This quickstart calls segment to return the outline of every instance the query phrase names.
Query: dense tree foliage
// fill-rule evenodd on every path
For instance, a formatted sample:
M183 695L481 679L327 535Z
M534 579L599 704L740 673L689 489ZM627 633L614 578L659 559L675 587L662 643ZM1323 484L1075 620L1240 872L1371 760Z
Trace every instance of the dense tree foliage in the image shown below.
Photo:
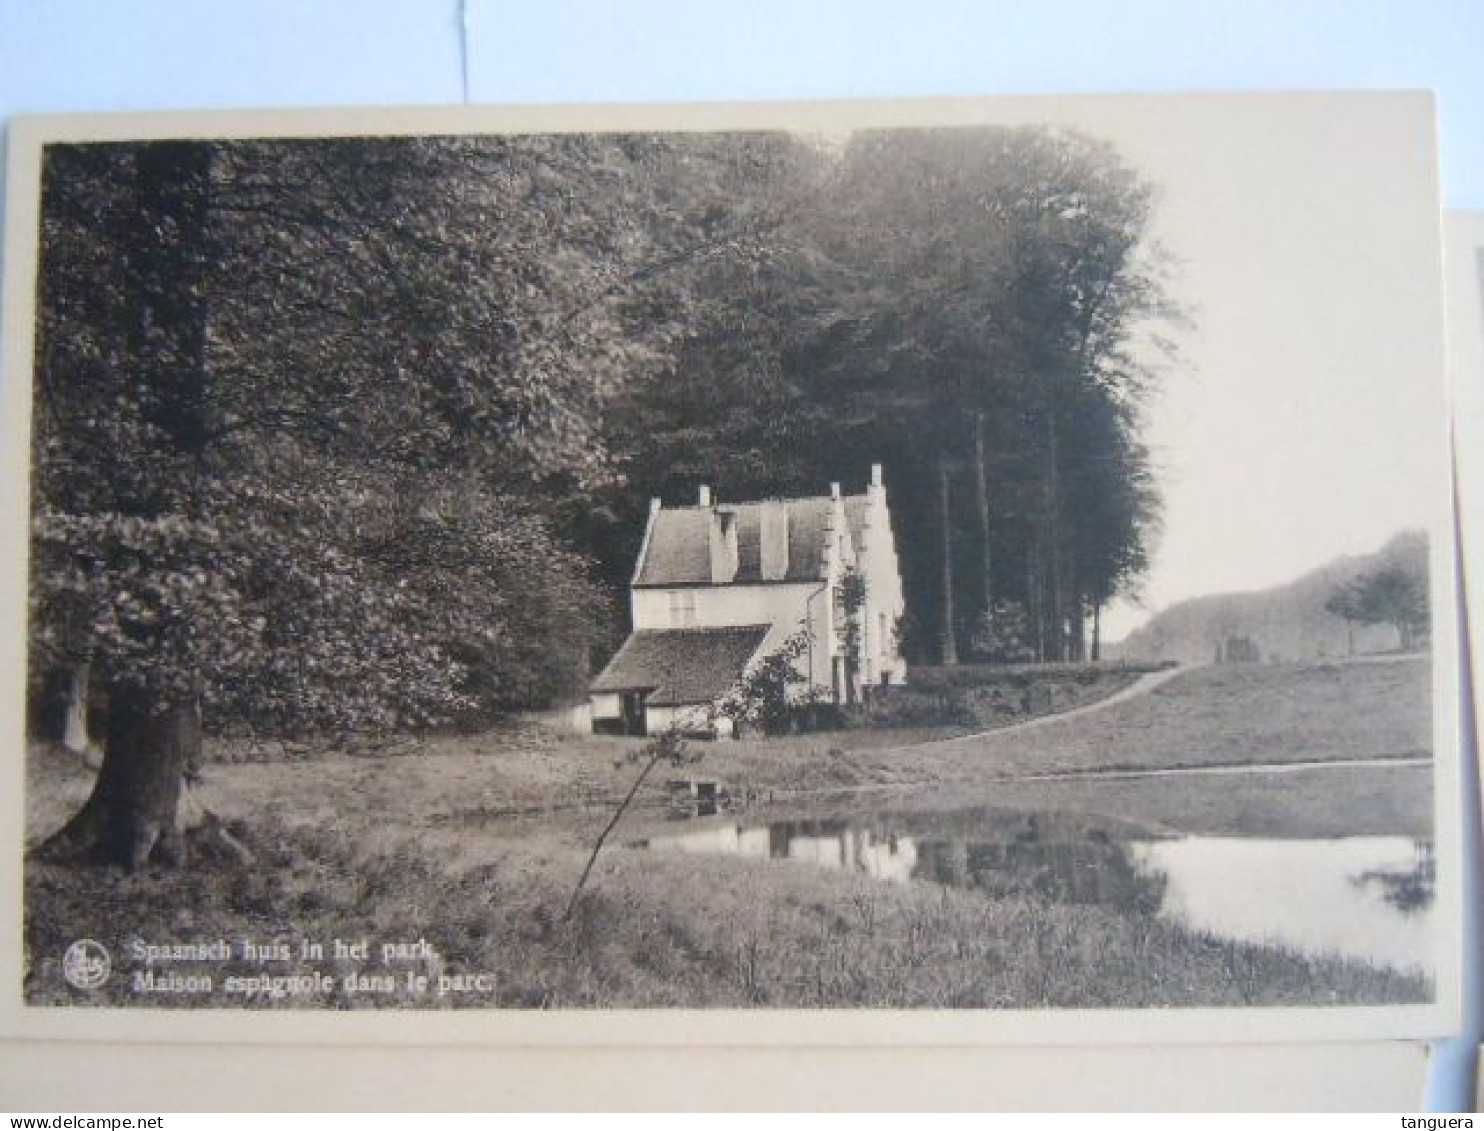
M749 147L695 146L658 136L54 147L46 157L38 358L33 591L33 670L87 662L108 703L107 756L95 798L53 847L139 861L169 842L180 772L200 725L277 730L417 727L479 712L538 705L580 684L606 608L587 563L556 534L551 516L611 475L601 428L605 406L651 374L685 315L678 278L694 262L744 246L747 222L720 203Z
M1138 581L1158 511L1138 414L1151 371L1137 339L1169 311L1146 243L1151 193L1104 145L1044 129L859 133L841 147L777 134L561 136L92 145L49 148L45 159L36 377L32 674L89 671L107 708L104 769L91 802L53 845L137 863L170 847L180 774L205 728L283 732L420 727L547 704L583 685L594 654L612 640L648 496L689 497L701 479L730 497L818 491L826 480L858 481L873 461L888 464L916 651L1056 658L1083 654L1087 616Z
M967 653L988 659L1082 657L1102 605L1136 586L1158 525L1158 498L1139 422L1143 401L1169 351L1161 329L1179 316L1166 295L1160 255L1148 240L1153 193L1107 146L1076 135L1036 128L857 133L843 149L791 167L798 178L774 240L759 257L717 263L667 380L638 391L609 422L612 448L627 456L630 490L612 509L615 531L637 529L644 494L688 501L697 479L710 479L726 497L818 491L829 480L858 481L872 461L888 465L909 605L908 645L920 659Z
M1396 629L1399 648L1405 651L1413 651L1426 636L1430 623L1429 586L1424 568L1409 568L1407 564L1394 562L1383 564L1358 576L1338 588L1325 604L1325 610L1351 624L1388 624Z

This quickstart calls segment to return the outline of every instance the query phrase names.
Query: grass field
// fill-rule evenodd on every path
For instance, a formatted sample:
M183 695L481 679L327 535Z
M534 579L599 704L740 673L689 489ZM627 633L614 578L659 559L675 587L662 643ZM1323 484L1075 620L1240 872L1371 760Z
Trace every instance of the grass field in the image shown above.
M1423 978L1365 965L1222 941L1170 926L1145 913L1026 897L999 898L927 884L885 885L846 873L769 861L667 857L622 850L607 854L570 923L559 919L575 870L569 854L531 847L491 852L483 864L459 867L418 841L373 854L353 850L332 833L282 832L269 822L244 837L260 858L250 867L207 854L193 870L126 877L34 866L28 870L28 1000L35 1004L87 1001L99 1004L179 1005L181 997L140 995L118 980L106 995L84 995L62 982L57 959L72 938L93 936L121 954L130 940L427 938L438 958L414 963L370 964L396 975L397 990L371 994L346 991L342 978L367 963L286 961L270 967L277 977L321 968L334 979L330 991L296 998L246 998L226 992L225 977L263 974L264 966L242 961L214 967L214 990L187 998L194 1004L355 1008L395 1006L456 1007L726 1006L1006 1008L1411 1002L1426 1000L1430 989ZM429 997L401 989L408 970L437 975L490 976L489 992Z
M866 775L918 775L934 781L959 781L1024 774L1097 769L1152 769L1189 766L1425 756L1431 751L1430 665L1421 658L1378 663L1226 665L1189 669L1143 695L1073 719L930 744L908 751L863 751L856 759Z
M81 999L60 977L59 955L71 939L90 936L125 951L131 940L427 937L438 957L385 968L437 977L488 973L490 987L441 997L335 989L303 998L251 1000L251 1005L588 1006L728 1005L1013 1007L1426 1001L1431 987L1418 975L1201 936L1156 918L1148 908L1071 904L1033 894L876 882L861 875L779 861L655 854L622 847L630 830L660 821L661 786L647 793L602 857L569 922L561 915L588 848L635 769L623 759L634 740L565 738L522 728L470 738L442 738L362 754L216 763L196 795L254 854L248 864L198 834L192 868L133 874L31 863L26 867L28 999L39 1004ZM1298 837L1430 833L1431 776L1425 767L1369 767L1236 776L1010 782L1007 777L1050 770L1390 757L1428 750L1425 663L1308 666L1269 665L1191 670L1142 697L1042 727L938 744L901 745L914 735L842 735L708 745L697 772L760 792L759 816L892 802L931 812L987 801L1010 810L1076 813L1090 830ZM55 749L33 748L27 796L28 838L54 828L87 794L89 775ZM180 997L142 997L120 982L101 1001L180 1005ZM196 1003L247 1004L218 986ZM274 975L316 965L295 960L273 966ZM318 963L338 979L356 963Z

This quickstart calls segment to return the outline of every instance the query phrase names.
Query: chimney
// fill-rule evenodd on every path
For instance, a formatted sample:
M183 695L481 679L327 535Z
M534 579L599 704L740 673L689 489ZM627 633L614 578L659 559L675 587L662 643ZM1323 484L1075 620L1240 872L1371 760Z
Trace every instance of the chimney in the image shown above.
M662 508L662 499L654 496L650 501L650 512L652 515L658 513Z
M699 486L698 495L698 505L703 508L709 508L712 504L710 486L703 484Z
M841 488L839 482L831 482L830 487L830 497L837 500L841 497Z
M789 512L786 504L778 501L766 501L759 506L760 574L764 581L780 581L787 577L789 565Z
M868 496L874 498L883 498L885 493L883 469L883 465L879 463L872 463L870 481L867 491Z
M711 580L712 584L726 584L735 580L739 564L736 512L718 509L710 512L708 526L708 545Z

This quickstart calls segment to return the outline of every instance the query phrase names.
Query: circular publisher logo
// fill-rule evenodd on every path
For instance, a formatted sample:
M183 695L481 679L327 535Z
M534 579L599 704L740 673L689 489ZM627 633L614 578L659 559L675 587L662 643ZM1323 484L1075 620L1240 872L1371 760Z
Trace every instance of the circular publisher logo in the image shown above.
M68 983L81 990L93 990L105 984L111 969L111 960L109 952L102 944L90 939L81 939L71 944L63 955L63 975Z

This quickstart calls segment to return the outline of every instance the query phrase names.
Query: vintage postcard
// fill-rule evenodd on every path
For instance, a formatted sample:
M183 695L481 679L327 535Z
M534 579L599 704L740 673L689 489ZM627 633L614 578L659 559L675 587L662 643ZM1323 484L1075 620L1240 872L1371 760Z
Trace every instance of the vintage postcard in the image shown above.
M1427 96L1318 94L785 105L141 116L21 120L11 131L5 305L5 763L13 822L5 869L14 942L0 967L7 1032L59 1036L840 1044L1437 1036L1454 1024L1459 982L1457 668L1438 205Z

